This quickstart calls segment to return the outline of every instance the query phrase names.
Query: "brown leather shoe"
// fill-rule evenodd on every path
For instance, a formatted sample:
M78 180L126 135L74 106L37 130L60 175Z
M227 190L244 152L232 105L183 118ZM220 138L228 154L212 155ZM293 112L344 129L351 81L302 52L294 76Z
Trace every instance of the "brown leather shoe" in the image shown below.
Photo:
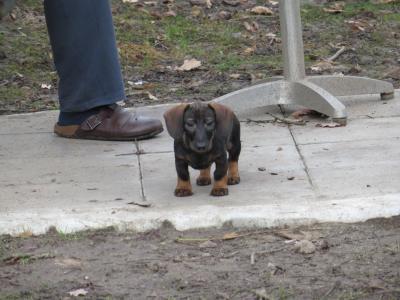
M123 141L130 141L150 138L162 132L163 128L161 121L157 119L138 116L124 109L117 105L113 105L102 108L99 113L93 115L87 119L80 125L75 125L61 126L57 124L55 125L54 130L55 134L62 137L80 139L104 140Z

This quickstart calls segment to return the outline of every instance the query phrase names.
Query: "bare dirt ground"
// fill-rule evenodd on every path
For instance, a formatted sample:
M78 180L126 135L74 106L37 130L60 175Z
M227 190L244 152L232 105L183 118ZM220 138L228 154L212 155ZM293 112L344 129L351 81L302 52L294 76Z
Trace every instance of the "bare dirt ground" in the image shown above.
M121 233L110 229L66 235L52 230L47 235L33 237L26 233L26 237L0 236L0 299L69 299L76 298L69 293L84 294L83 299L400 299L400 216L387 219L377 219L355 224L318 224L296 228L244 230L235 229L228 225L221 229L214 229L179 232L167 224L161 229L142 234L127 232ZM299 250L299 243L294 240L301 240L303 245Z

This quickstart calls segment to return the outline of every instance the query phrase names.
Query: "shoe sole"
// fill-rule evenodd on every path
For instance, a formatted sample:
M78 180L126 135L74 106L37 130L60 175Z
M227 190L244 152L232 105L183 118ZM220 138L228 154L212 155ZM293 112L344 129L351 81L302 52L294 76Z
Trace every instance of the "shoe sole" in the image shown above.
M152 132L142 135L131 137L124 137L112 138L97 136L90 136L90 135L82 137L83 136L77 136L76 133L79 127L78 125L60 126L57 123L54 128L54 132L57 136L65 138L76 139L93 140L116 141L129 141L142 140L151 138L160 133L163 132L163 128L158 129Z

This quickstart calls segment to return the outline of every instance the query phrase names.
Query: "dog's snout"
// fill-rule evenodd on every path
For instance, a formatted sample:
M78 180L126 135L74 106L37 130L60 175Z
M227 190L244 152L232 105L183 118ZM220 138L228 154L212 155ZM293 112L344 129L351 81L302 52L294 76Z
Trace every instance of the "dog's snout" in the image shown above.
M207 146L207 143L205 142L197 142L196 144L196 148L201 151L202 151L206 150Z

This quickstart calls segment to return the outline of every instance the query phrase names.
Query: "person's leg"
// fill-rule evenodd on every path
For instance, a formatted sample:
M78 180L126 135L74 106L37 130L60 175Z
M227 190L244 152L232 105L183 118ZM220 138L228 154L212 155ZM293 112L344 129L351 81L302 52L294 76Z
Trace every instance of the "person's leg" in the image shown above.
M108 0L45 0L44 3L46 19L56 67L59 77L59 95L61 118L64 123L68 123L69 115L73 123L74 113L84 112L95 107L111 104L124 99L124 88L119 64L111 13Z
M154 136L163 130L160 120L135 116L115 105L116 102L125 99L123 82L119 63L111 12L109 0L45 0L44 4L46 20L56 68L59 78L59 90L60 112L59 120L55 127L55 133L64 137L92 139L123 140L132 140Z

